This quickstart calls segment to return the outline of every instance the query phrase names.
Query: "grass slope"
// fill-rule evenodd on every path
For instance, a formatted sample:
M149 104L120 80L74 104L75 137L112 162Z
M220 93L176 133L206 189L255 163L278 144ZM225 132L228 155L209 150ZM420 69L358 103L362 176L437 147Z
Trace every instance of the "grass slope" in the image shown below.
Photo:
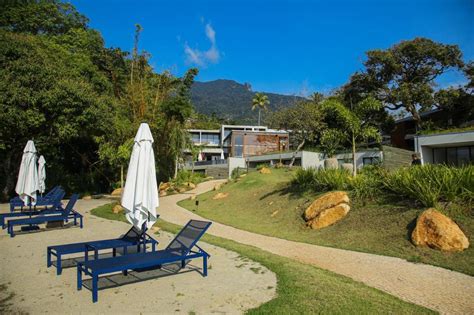
M379 204L373 203L365 205L355 203L345 219L334 225L320 230L313 230L305 226L302 215L307 206L313 201L316 195L301 195L289 192L288 188L293 172L282 169L272 169L272 174L251 173L235 182L227 183L219 192L229 192L228 198L217 200L211 198L217 193L213 191L198 196L199 204L197 209L194 201L186 200L179 202L181 206L194 211L201 216L235 227L257 233L286 239L320 245L378 254L403 258L412 261L435 265L462 272L474 276L474 251L472 247L460 253L445 253L427 248L417 248L409 240L417 215L425 209L408 207L406 202ZM454 218L470 239L474 233L474 218L460 214Z
M435 313L430 310L413 304L408 303L390 295L343 276L266 252L254 247L240 244L233 241L208 235L204 235L203 241L238 253L242 256L260 263L275 273L277 277L277 296L270 301L248 312L250 314L304 314L327 313L336 314L355 313L374 314L383 313L414 314ZM124 214L112 214L112 205L104 205L91 211L92 214L108 219L125 221ZM155 224L163 230L173 233L179 231L182 227L160 220ZM209 276L213 276L211 270Z

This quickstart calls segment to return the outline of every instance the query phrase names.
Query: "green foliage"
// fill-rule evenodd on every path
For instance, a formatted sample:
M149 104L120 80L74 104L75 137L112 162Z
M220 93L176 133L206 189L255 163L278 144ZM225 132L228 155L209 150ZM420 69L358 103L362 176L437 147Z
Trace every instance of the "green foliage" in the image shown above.
M270 103L268 96L262 93L256 93L253 99L252 100L252 110L258 109L258 126L260 126L261 110L267 111L267 107Z
M390 110L404 109L411 114L416 122L420 123L419 110L423 111L431 108L434 103L435 85L435 79L449 70L455 68L459 69L463 68L462 54L458 46L441 44L425 38L417 38L407 41L403 41L385 50L372 50L367 52L367 59L364 63L365 71L354 73L349 84L344 87L345 99L357 101L371 94L376 96Z
M205 181L205 175L201 173L194 172L194 173L187 170L180 170L177 174L176 179L175 177L172 181L173 186L183 186L187 184L188 183L192 183L196 185L204 181Z
M238 168L233 169L231 175L231 179L235 180L236 179L240 176L241 172L241 171L240 167L236 167Z
M349 180L350 174L347 170L341 169L319 169L310 168L306 169L298 169L295 175L295 179L291 183L299 188L310 189L317 192L321 192L337 190L347 190L349 187Z
M320 142L321 142L321 146L320 147L325 155L325 156L330 158L334 156L336 154L337 150L341 148L342 144L342 143L345 139L345 137L344 133L337 129L327 129L322 132Z
M427 165L404 168L389 172L377 166L364 167L357 177L351 177L347 171L342 169L298 169L291 184L299 190L304 191L324 192L335 190L344 190L351 191L354 197L360 200L373 200L382 195L393 195L419 202L427 207L437 206L439 202L451 202L469 205L474 201L474 166L467 166L459 168L431 164Z
M406 197L420 202L425 206L435 206L441 201L449 201L451 202L460 201L468 203L474 201L474 166L467 166L458 168L441 165L432 165L428 165L411 167L409 168L401 168L391 173L386 174L383 179L385 187L398 196Z
M15 32L29 33L34 35L39 34L47 34L51 35L66 34L69 30L81 28L85 30L88 21L86 17L77 12L73 5L69 3L65 3L55 0L45 1L47 0L41 0L37 1L2 1L2 9L0 12L0 28Z

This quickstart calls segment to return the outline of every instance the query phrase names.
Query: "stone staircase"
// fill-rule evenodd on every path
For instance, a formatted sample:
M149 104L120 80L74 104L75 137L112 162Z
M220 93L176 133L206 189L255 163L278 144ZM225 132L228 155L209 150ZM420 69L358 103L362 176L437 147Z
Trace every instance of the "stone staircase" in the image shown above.
M205 169L205 172L206 176L211 176L215 179L227 179L229 174L228 173L228 165L226 164L222 165L216 165L210 166Z

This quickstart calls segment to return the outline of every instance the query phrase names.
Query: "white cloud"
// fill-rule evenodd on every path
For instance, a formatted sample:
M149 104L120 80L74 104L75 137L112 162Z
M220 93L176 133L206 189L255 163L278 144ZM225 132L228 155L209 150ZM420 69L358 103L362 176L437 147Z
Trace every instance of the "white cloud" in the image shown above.
M207 64L211 63L215 64L219 62L221 55L216 43L216 33L210 23L205 24L205 32L207 39L211 42L211 47L207 50L203 51L198 49L199 48L194 48L190 47L186 42L184 46L184 50L186 57L186 62L190 64L194 64L203 67L207 66Z

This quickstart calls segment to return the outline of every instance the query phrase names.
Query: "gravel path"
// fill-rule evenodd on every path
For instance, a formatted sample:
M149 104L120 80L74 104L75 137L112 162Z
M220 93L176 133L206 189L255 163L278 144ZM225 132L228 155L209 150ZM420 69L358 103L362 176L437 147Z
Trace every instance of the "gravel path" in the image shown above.
M249 245L255 246L269 252L323 268L339 274L344 275L407 301L430 308L444 314L474 314L474 277L442 268L429 265L412 263L402 259L320 246L286 240L252 233L214 222L208 233ZM162 219L175 224L182 225L192 218L197 219L201 217L177 205L179 201L188 198L192 194L200 194L210 190L221 181L211 181L200 184L196 189L183 194L168 196L160 199L159 213Z
M76 268L65 268L61 276L56 276L54 268L46 268L46 247L50 245L118 237L130 228L129 224L96 217L89 214L90 209L112 201L105 199L99 200L79 200L75 209L84 214L84 230L72 226L65 228L29 233L20 233L11 239L5 230L0 230L0 313L27 314L49 313L56 314L189 314L208 314L213 313L242 314L247 309L256 307L274 298L276 291L276 275L260 264L243 258L237 253L201 242L201 246L212 255L209 261L209 275L205 278L201 276L202 260L194 260L176 275L174 266L167 265L164 269L141 272L130 272L128 276L118 274L99 279L99 288L107 288L99 291L99 303L92 303L90 290L76 291ZM158 248L164 248L172 238L171 234L164 232L154 238L160 241ZM0 212L7 212L8 205L1 204Z

